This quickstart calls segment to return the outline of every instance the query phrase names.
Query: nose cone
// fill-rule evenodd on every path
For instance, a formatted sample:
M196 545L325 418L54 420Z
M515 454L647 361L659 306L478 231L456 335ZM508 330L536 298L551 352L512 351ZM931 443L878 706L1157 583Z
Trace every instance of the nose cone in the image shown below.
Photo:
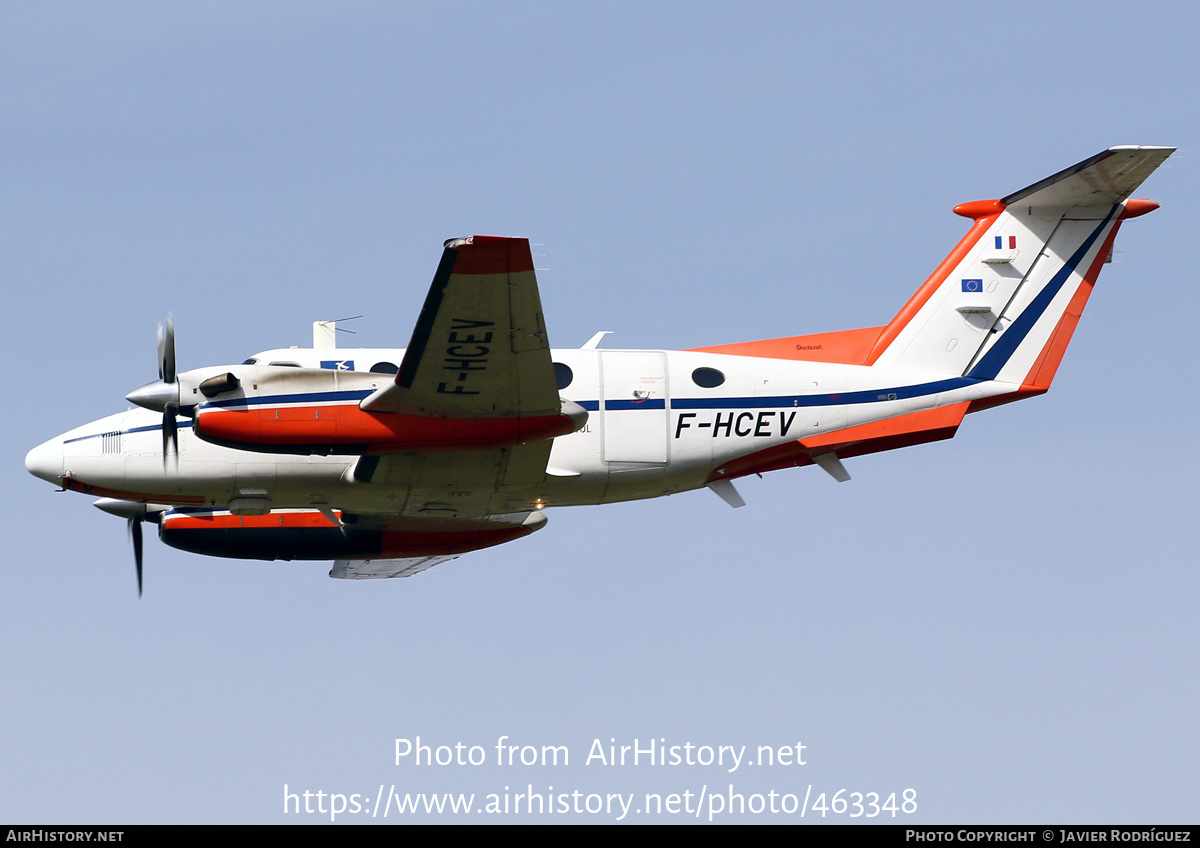
M59 484L61 480L63 468L63 443L56 439L45 442L29 451L25 459L25 466L32 475L52 483Z
M138 406L158 412L164 412L169 404L179 405L179 383L167 383L160 380L143 386L126 395L126 400Z

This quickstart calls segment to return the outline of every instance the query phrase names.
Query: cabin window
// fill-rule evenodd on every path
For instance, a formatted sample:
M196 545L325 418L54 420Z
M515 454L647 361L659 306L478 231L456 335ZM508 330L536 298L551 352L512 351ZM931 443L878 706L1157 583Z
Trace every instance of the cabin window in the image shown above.
M554 362L553 366L558 388L560 390L566 389L573 381L573 373L571 368L564 363Z
M398 374L398 366L393 363L384 361L375 364L369 369L371 373L390 374Z
M695 369L692 373L692 380L698 386L705 388L714 388L722 385L725 381L725 376L721 371L711 368L703 367Z

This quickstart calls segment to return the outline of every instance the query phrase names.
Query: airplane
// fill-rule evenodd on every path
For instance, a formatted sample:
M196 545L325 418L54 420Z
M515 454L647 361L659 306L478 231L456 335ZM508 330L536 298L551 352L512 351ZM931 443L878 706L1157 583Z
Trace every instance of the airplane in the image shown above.
M733 480L773 470L814 464L841 483L849 479L843 459L951 438L967 414L1047 392L1121 223L1159 207L1130 195L1176 148L1118 145L1003 198L963 203L952 210L972 223L960 241L887 325L677 351L601 349L602 331L578 349L550 349L528 239L478 235L448 240L406 349L339 349L332 322L314 323L314 347L267 350L236 364L176 370L173 320L158 335L159 379L126 395L135 408L75 428L30 450L25 465L35 477L99 498L94 505L129 521L140 597L143 584L142 522L153 522L165 544L204 555L265 560L333 560L330 577L349 579L408 577L465 553L522 538L546 526L546 507L619 502L708 488L734 508L745 505Z

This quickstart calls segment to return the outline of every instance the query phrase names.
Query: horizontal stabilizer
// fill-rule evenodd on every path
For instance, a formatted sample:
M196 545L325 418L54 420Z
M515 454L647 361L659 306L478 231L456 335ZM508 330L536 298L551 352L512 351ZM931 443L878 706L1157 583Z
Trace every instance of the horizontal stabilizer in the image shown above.
M1009 207L1017 205L1038 208L1068 208L1080 206L1111 206L1126 199L1176 148L1172 147L1125 145L1111 148L1002 199L1004 206Z

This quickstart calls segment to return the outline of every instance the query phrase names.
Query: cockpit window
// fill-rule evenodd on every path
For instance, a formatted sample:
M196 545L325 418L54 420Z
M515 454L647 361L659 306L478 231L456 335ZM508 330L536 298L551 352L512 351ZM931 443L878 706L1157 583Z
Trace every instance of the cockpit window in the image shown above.
M293 367L301 367L298 362L286 361L276 361L268 363L270 366Z
M248 358L241 364L248 365L253 365L257 363L257 358Z

